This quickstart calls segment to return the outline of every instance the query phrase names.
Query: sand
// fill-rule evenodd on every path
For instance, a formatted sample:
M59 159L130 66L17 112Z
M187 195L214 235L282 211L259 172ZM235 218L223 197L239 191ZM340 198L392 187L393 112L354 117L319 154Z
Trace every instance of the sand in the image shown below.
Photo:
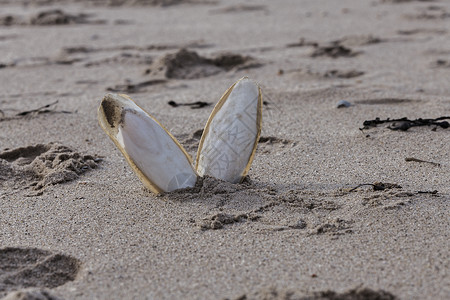
M450 122L450 3L446 1L329 0L231 1L114 1L0 0L0 298L9 294L8 299L448 299L450 295L449 261L450 131L443 122ZM194 158L202 130L215 103L231 84L246 75L260 83L264 102L262 136L248 178L241 184L230 184L207 176L195 188L156 196L146 190L97 123L96 110L104 94L111 90L127 93L172 132ZM409 120L445 118L420 127L403 121L364 125L364 121L405 118ZM342 99L351 104L336 108Z

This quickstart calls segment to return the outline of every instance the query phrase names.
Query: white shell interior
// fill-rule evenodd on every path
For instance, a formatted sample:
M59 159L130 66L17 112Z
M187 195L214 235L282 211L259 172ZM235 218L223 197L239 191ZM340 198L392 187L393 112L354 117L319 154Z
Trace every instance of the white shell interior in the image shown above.
M254 148L255 140L258 135L258 126L257 122L259 91L258 87L254 82L247 78L243 78L236 84L223 105L215 115L209 125L209 128L205 128L206 135L198 157L197 172L200 176L209 175L229 182L236 183L242 179L242 174L246 168Z
M122 110L122 121L118 128L118 132L116 137L118 142L141 172L155 185L167 192L175 190L194 186L196 182L197 176L185 154L164 129L144 111L131 101L127 107Z

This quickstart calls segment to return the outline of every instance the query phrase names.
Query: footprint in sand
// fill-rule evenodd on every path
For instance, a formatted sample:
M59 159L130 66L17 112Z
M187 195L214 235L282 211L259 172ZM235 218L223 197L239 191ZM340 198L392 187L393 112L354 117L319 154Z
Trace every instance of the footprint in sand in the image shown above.
M261 152L262 153L270 153L274 150L277 151L281 151L282 149L294 147L297 143L293 141L286 139L279 138L272 136L261 136L258 144L257 151Z
M11 150L0 152L0 185L5 181L13 181L20 186L24 186L35 190L39 190L47 186L74 180L87 171L96 168L100 159L94 157L89 155L83 155L65 146L57 144L52 143L44 145L42 144L18 148Z
M191 217L188 222L202 231L210 230L225 229L232 227L249 226L255 226L262 230L276 231L312 228L307 219L320 213L324 216L320 223L326 222L328 213L341 209L340 205L334 202L334 194L324 194L303 190L279 191L265 184L261 185L254 183L247 177L243 183L234 184L211 177L205 176L198 181L195 187L180 191L176 191L162 195L165 200L185 203L200 201L209 208L205 211ZM339 225L333 224L323 229L323 233L334 236L344 233L344 229L348 229L346 221ZM284 213L282 217L278 214L281 209Z
M103 20L90 20L91 15L82 13L75 15L69 14L61 10L54 9L50 10L42 11L36 14L29 17L20 16L16 15L12 15L0 16L0 26L39 26L58 25L81 24L104 24L107 22Z
M394 4L401 3L418 2L430 2L434 0L381 0L382 3L396 3Z
M71 4L74 2L86 5L87 6L115 7L128 6L169 6L183 4L214 4L214 2L207 0L2 0L2 3L18 3L22 5L44 6L48 6L60 4Z
M371 208L380 208L386 210L396 210L412 204L419 197L417 193L406 192L402 191L400 192L394 191L385 193L381 192L376 192L363 198L361 203L364 207ZM427 196L423 195L419 196L422 198L430 198L437 195L431 193L431 194Z
M350 48L343 45L338 41L337 42L333 42L329 44L321 46L317 46L310 55L310 56L314 58L317 57L322 57L324 56L333 58L348 57L353 57L358 55L362 53L361 51L355 51Z
M252 57L229 53L219 54L212 58L204 58L194 51L190 51L186 49L180 49L178 52L166 55L154 63L145 73L154 76L160 75L164 78L173 79L194 79L211 76L224 71L238 70L257 67L261 66Z
M63 300L51 294L47 291L42 289L29 288L24 290L16 291L10 293L5 297L0 300Z
M331 43L342 45L347 47L360 46L364 46L377 44L388 41L386 39L375 36L368 34L370 35L353 35L345 36L340 39L334 41Z
M444 29L430 28L414 28L416 29L404 30L398 30L397 33L401 35L407 35L426 34L432 34L441 35L446 33L448 31Z
M212 58L201 57L197 52L183 48L175 53L166 54L162 57L151 64L151 66L144 71L144 75L150 75L148 80L141 82L128 82L107 88L107 91L117 92L132 93L145 92L145 87L157 84L165 83L169 79L180 79L185 80L202 78L212 76L222 72L234 71L238 71L251 68L256 68L263 65L257 62L254 58L237 54L228 53L216 55Z
M153 62L153 56L148 54L149 51L157 51L171 50L183 48L206 48L212 46L201 41L194 41L192 42L177 44L151 44L142 46L134 45L122 45L98 47L87 47L83 45L63 48L57 56L53 58L48 58L48 63L61 64L69 64L78 63L86 67L93 67L105 65L116 65L120 64L131 65L151 65ZM111 52L113 55L106 55ZM117 23L118 19L114 22ZM101 55L96 54L101 53Z
M81 267L80 261L73 257L56 253L50 251L34 248L2 248L0 251L0 297L9 292L25 288L54 288L64 284L69 281L73 281Z
M264 5L250 5L241 4L237 5L234 5L218 9L212 10L213 13L235 13L248 12L263 11L267 13L267 7Z
M349 79L359 77L365 74L366 72L354 69L343 70L333 69L322 72L314 71L310 69L294 69L292 70L285 70L287 71L282 70L280 75L285 73L288 74L293 74L297 80L318 80L322 79L326 80L333 79Z
M351 225L354 221L349 221L338 218L335 219L330 221L326 221L319 225L309 231L309 235L320 235L325 234L331 236L337 236L352 233Z
M387 300L393 300L398 299L395 295L383 290L374 290L364 287L360 287L339 293L331 290L314 292L312 293L305 293L304 291L285 289L280 289L273 287L266 287L251 293L243 294L233 299L237 300L238 299L265 299L269 300L282 299L316 300L331 300L335 299L350 300L368 299ZM311 277L316 277L318 276L312 273ZM230 299L229 297L224 299Z
M423 21L432 20L445 20L449 18L450 18L450 12L447 11L445 7L437 6L433 5L423 8L424 7L419 8L419 12L415 14L411 14L405 15L405 18L409 20L425 20Z

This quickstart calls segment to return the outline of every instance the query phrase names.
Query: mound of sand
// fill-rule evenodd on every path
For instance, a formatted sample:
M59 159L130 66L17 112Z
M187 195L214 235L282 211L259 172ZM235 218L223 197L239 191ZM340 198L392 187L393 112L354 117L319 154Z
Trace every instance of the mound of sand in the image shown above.
M218 55L212 58L204 58L194 51L190 51L186 49L181 49L177 52L172 54L167 54L153 64L145 73L156 77L160 77L172 79L193 79L212 76L224 71L229 71L233 69L239 69L255 67L259 66L254 59L248 56L243 56L238 54L226 53Z
M16 181L27 181L27 186L35 190L41 189L47 186L74 180L87 171L96 168L97 164L100 160L89 155L83 155L65 146L54 143L50 143L45 145L43 144L18 148L11 150L0 152L0 181L8 180L12 179Z

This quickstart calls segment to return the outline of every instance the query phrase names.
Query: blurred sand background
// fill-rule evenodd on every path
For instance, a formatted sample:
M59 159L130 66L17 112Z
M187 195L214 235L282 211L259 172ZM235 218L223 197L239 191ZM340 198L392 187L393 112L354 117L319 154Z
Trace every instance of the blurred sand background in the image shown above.
M66 0L0 0L0 297L20 298L19 290L26 299L52 299L448 299L450 295L449 263L450 129L438 125L411 127L406 131L389 129L403 124L387 123L361 130L364 120L382 119L450 117L450 1L369 0L291 0L269 1L201 0L70 1ZM107 91L126 93L167 127L194 157L203 126L216 102L230 85L245 75L261 84L264 102L262 138L246 183L234 185L207 178L197 189L156 196L145 190L122 156L97 124L96 109ZM182 105L202 100L210 105L200 108L167 105L170 100ZM336 108L341 99L351 103L350 107Z

